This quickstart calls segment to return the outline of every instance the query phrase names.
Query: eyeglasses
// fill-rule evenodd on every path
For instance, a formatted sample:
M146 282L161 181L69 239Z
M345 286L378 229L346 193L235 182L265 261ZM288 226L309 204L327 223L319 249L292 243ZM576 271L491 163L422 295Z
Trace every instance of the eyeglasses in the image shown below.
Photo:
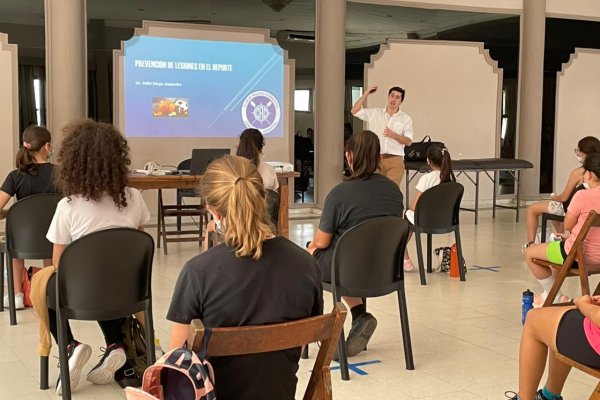
M574 148L575 155L576 153L577 155L580 151L579 148Z

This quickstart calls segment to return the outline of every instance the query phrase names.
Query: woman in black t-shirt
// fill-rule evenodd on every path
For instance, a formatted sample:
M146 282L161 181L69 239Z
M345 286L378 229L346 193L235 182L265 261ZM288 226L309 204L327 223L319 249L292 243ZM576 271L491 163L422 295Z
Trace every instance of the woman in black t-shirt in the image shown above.
M166 319L174 322L170 348L184 346L191 320L199 317L207 327L230 327L269 324L299 319L321 314L323 308L321 275L315 260L302 249L283 237L277 237L265 211L266 206L265 191L260 174L251 161L242 157L226 156L210 163L201 183L201 195L214 219L218 231L223 237L224 243L214 247L187 262L180 273ZM294 399L300 347L282 351L251 355L224 357L208 357L215 371L216 389L218 400L237 399Z
M14 196L19 200L32 195L46 193L57 193L52 177L54 165L48 162L52 153L51 134L46 128L37 126L30 126L23 133L23 146L19 149L16 159L16 169L9 173L0 189L0 219L5 218L7 213L4 208L10 199ZM17 309L24 309L22 287L22 271L24 267L24 259L13 259L13 278L15 294L15 305ZM5 296L3 306L8 309L8 296ZM52 260L44 260L44 265L52 265Z

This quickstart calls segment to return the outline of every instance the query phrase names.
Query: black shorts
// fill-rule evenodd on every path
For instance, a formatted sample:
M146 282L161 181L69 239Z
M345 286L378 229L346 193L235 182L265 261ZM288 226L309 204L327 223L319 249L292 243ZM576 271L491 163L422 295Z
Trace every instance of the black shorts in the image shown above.
M333 252L333 246L329 246L328 248L324 249L316 249L313 254L321 271L322 275L322 280L327 283L331 283L331 268Z
M563 260L566 260L568 255L565 250L564 245L565 245L565 241L564 240L560 242L559 246L561 254L563 258ZM577 260L574 260L571 266L571 268L574 268L578 269L578 264Z
M590 345L585 334L583 325L584 317L579 310L574 309L566 312L562 317L559 323L556 340L556 347L560 353L580 363L596 369L600 369L600 356Z

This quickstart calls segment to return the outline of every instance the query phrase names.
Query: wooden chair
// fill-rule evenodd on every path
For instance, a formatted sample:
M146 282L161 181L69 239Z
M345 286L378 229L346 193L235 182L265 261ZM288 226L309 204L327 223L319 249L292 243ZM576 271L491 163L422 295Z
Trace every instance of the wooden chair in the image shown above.
M303 399L308 400L327 400L332 399L330 365L343 325L347 312L345 306L339 301L331 313L319 316L294 321L262 326L246 326L230 328L213 328L206 355L211 356L228 356L261 353L289 349L320 341L321 343ZM203 349L204 334L204 326L200 320L196 319L191 322L187 344L195 353Z
M554 268L559 270L557 277L543 305L543 307L561 304L552 304L566 277L571 276L579 276L582 295L590 295L589 280L588 276L594 274L600 274L600 269L589 271L584 260L584 242L589 232L592 227L600 227L600 221L599 214L592 210L589 213L566 259L562 265L551 262L547 260L537 259L533 258L533 262L539 265ZM600 283L596 288L593 294L596 295L600 294ZM573 269L572 265L577 260L578 267Z
M192 204L186 205L182 204L174 205L165 205L163 202L162 190L158 189L158 211L157 242L157 248L160 248L162 240L164 254L167 255L167 242L198 242L201 246L203 238L203 230L208 222L208 213L203 202L199 204ZM197 227L190 229L182 229L180 219L185 216L190 217L197 217ZM167 230L166 217L177 217L178 228L171 231Z
M557 360L565 364L580 370L600 380L600 370L593 368L587 366L579 363L559 353L556 353L555 356ZM590 396L588 400L600 400L600 382L599 382Z

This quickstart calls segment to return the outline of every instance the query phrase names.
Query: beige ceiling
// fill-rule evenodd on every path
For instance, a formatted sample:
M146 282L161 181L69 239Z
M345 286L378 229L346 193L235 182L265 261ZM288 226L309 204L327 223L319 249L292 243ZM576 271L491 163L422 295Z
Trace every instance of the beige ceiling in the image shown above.
M139 26L142 19L194 22L221 25L255 27L271 29L273 35L280 31L303 32L314 32L315 0L294 0L280 12L273 11L260 0L87 0L87 8L88 18L104 20L105 25L117 27L132 27ZM474 23L507 17L506 15L399 7L347 2L347 46L351 48L383 43L386 39L415 38L425 38L434 36L438 32ZM0 23L11 23L31 25L41 25L44 21L43 0L0 0Z

